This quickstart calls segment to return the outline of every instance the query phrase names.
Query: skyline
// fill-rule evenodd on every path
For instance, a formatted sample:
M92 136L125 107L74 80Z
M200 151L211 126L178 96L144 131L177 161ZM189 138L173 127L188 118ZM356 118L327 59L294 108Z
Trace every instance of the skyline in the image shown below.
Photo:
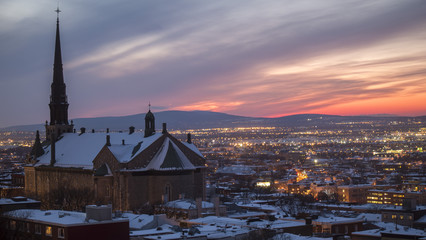
M334 114L338 115L391 114L410 116L426 115L426 79L425 75L426 41L426 1L322 1L320 6L316 1L221 1L209 2L187 1L150 1L138 2L109 0L97 3L89 3L82 1L60 2L60 27L64 75L70 107L68 116L75 118L130 115L148 111L149 101L153 111L174 110L207 110L252 117L274 117L302 113ZM0 127L25 124L42 123L49 118L48 106L53 70L53 59L56 18L55 3L45 0L36 3L26 0L1 2L0 33L3 42L0 48L0 113Z

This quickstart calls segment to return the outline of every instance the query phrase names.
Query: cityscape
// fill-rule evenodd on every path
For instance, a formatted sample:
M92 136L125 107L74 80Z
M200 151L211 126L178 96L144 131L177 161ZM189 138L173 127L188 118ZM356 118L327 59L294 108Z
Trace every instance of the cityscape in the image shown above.
M426 82L424 77L426 5L422 0L404 1L310 1L194 1L190 0L121 2L113 0L98 2L59 2L51 16L45 13L52 3L23 0L0 4L2 23L0 33L4 42L0 48L0 179L0 240L75 240L152 240L156 239L237 240L426 240Z
M426 124L420 121L398 122L390 120L386 122L378 120L374 122L349 122L331 127L248 127L172 130L168 131L182 141L186 141L188 133L206 160L206 200L212 201L216 195L224 209L219 215L223 219L214 219L206 216L216 216L215 210L203 209L202 219L196 212L191 212L196 203L182 196L177 200L168 203L166 209L160 205L126 217L130 223L130 239L152 239L143 226L134 223L142 219L149 218L150 214L164 214L178 225L187 227L202 225L206 222L214 222L216 227L214 239L244 236L248 239L274 238L283 239L291 239L291 234L315 236L319 239L327 239L338 236L349 236L353 239L380 239L382 233L395 231L399 238L406 233L408 239L413 234L424 235L426 205L426 155L424 151L426 139ZM26 162L35 138L35 132L2 131L1 136L1 165L2 179L1 198L6 199L25 195L25 183L22 179ZM202 230L199 234L187 235L188 239L203 239L201 235L212 234L212 230ZM312 229L306 234L307 229L294 226L294 224L304 225L307 217L312 219ZM263 233L254 237L250 235L250 229L262 229ZM230 232L223 231L226 225L233 226ZM182 238L184 233L179 233L176 239ZM293 225L285 226L289 220ZM160 234L170 235L171 231ZM240 222L230 220L239 218Z

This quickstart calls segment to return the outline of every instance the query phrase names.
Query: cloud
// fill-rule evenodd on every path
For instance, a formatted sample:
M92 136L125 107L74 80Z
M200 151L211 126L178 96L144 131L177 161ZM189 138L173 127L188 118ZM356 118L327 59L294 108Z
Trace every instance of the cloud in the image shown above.
M426 29L426 3L420 0L408 1L265 1L142 1L126 1L108 0L97 2L77 1L61 3L61 35L65 76L70 104L70 117L122 115L142 112L140 108L150 101L165 109L211 110L251 116L272 116L311 111L326 111L340 104L363 103L398 95L413 99L413 113L426 112L425 107L418 103L425 88L424 74ZM1 2L0 7L7 10L0 12L2 44L0 48L0 90L0 112L8 112L7 117L1 119L0 126L29 120L26 114L37 108L41 114L34 117L35 123L48 118L46 106L52 69L56 3L44 0L34 5L27 0L19 0L12 2ZM395 113L391 107L382 112ZM27 106L30 101L34 106Z

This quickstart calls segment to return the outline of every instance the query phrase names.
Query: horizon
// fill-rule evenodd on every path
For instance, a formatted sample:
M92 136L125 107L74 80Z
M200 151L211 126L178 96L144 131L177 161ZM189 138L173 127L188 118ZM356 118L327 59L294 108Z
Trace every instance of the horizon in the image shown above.
M426 115L426 80L424 76L426 59L426 14L426 4L422 1L359 1L341 2L336 0L295 2L218 1L214 2L180 1L149 1L129 3L108 0L101 3L73 2L60 2L60 29L65 82L70 106L69 119L128 116L146 112L151 101L153 111L213 111L238 116L272 118L301 114L313 114L346 116L393 115L412 117ZM56 21L55 4L45 0L35 3L28 0L0 3L2 24L0 31L5 40L0 49L0 103L0 128L23 125L33 125L29 122L43 122L50 117L48 106L52 73Z
M378 117L376 118L387 117L391 118L393 117L412 118L421 117L425 117L426 115L412 116L406 116L390 114L383 113L381 114L357 115L339 115L331 114L311 113L289 114L289 115L274 117L254 117L239 115L230 114L222 112L209 111L199 110L184 111L180 110L164 110L166 111L153 112L154 115L159 113L166 112L184 112L188 113L195 112L207 112L212 113L225 114L237 117L258 118L273 119L303 115L324 115L328 116L347 117ZM106 116L91 117L73 118L68 119L71 120L92 119L103 118L116 118L133 116L138 115L143 115L147 113L137 113L128 115ZM0 126L0 129L4 129L23 126L44 125L44 122L40 123L31 123L25 124L15 125L3 126L5 127Z

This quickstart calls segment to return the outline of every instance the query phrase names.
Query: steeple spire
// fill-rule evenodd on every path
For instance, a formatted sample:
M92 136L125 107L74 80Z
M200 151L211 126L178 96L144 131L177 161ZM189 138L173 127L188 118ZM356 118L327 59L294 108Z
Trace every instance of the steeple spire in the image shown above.
M155 132L155 118L153 114L150 109L151 105L149 102L149 110L147 114L145 116L145 132L144 137L148 137L154 134Z
M54 62L53 71L53 80L51 86L51 93L49 106L50 110L50 121L49 125L50 126L46 125L46 139L50 141L51 133L54 132L53 136L58 137L61 133L66 132L72 132L73 126L69 125L68 118L68 105L66 91L66 86L64 81L61 48L60 40L59 21L59 13L61 12L58 7L55 11L57 14L56 35L55 46Z

